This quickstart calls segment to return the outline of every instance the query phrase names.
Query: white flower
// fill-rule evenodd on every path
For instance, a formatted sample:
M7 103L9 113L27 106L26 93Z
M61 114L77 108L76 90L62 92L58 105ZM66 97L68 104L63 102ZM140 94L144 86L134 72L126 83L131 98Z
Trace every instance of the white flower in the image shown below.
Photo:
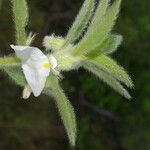
M12 49L14 49L15 52L18 58L19 57L22 61L22 68L25 75L25 77L35 97L38 97L41 93L45 86L46 79L48 76L51 70L53 70L55 71L56 66L57 68L57 61L55 57L51 55L50 54L49 59L46 55L45 56L41 50L35 47L25 46L18 46L10 45Z

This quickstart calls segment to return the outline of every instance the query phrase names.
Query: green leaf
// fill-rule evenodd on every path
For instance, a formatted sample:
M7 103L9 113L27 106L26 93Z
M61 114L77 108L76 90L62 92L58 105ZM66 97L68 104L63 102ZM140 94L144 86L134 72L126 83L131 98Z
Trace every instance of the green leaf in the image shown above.
M90 18L91 19L94 9L95 4L95 0L85 0L85 1L74 22L67 35L65 39L65 45L72 44L81 36L84 30L87 26L89 22Z
M27 40L25 28L27 24L28 20L28 7L26 1L27 0L12 0L13 8L14 19L16 31L16 41L18 45L25 45L26 43L26 38Z
M104 42L112 28L117 17L117 13L118 15L121 0L115 0L114 2L109 8L105 14L105 15L102 16L101 13L101 9L105 0L100 3L101 7L99 6L97 9L96 14L95 14L92 22L87 32L81 41L75 46L74 53L76 55L85 55L89 53L90 52L95 49Z
M8 57L0 58L0 69L3 69L5 67L9 67L13 66L20 65L21 62L19 58L18 60L18 58L13 56L14 57Z
M129 99L131 99L131 96L129 94L117 80L112 76L106 72L97 67L96 65L86 61L85 60L82 64L83 67L90 72L91 72L101 79L116 91L126 98Z
M50 78L50 85L49 83L50 88L49 90L47 89L45 93L46 94L50 96L53 96L57 105L57 106L59 110L59 112L63 122L68 135L70 143L73 146L75 146L76 136L77 131L76 126L76 119L75 115L74 110L70 102L65 95L63 91L58 82L57 76L56 78L54 75L51 75Z
M1 69L6 73L7 73L10 78L18 85L21 86L25 86L27 84L26 81L26 80L23 73L21 66L21 60L15 56L11 56L13 57L8 57L0 58L0 69Z
M94 23L95 25L100 23L100 18L101 20L103 16L104 16L109 5L110 0L100 0L99 4L96 10L95 14L91 23L90 27L91 29L91 26L94 26Z
M8 67L4 69L4 70L13 81L18 85L24 87L26 84L27 86L27 83L23 72L21 66L10 66L12 67Z
M122 37L121 35L109 35L107 39L100 45L95 49L96 50L90 51L92 52L87 55L87 56L91 58L94 57L95 57L99 54L103 54L101 53L108 55L116 51L118 47L121 43L123 38Z
M101 55L97 57L90 59L90 57L87 61L91 62L91 63L96 65L97 66L102 70L109 73L111 75L118 80L122 82L128 86L129 87L133 87L133 83L131 79L124 69L125 68L123 68L120 66L113 60L107 56L103 55Z

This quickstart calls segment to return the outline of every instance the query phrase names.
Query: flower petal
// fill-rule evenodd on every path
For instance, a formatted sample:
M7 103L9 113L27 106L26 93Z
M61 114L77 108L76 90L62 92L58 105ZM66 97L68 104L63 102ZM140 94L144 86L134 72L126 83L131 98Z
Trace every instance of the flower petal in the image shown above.
M36 97L40 95L45 85L46 79L49 74L50 70L50 64L49 59L41 52L43 51L41 51L37 48L33 48L30 54L30 56L26 62L22 65L23 71L25 75L27 81L31 88L33 92L34 96L36 96ZM45 64L49 64L49 66L45 66Z
M23 61L25 61L29 58L30 54L31 53L33 49L36 49L34 47L24 46L20 46L10 45L12 49L14 49L15 52L17 56L18 57Z
M49 74L50 70L51 69L43 68L35 69L31 67L31 66L27 64L23 64L22 66L24 74L25 74L26 79L32 90L35 97L38 97L41 93L45 85L46 79Z
M25 77L27 81L33 92L34 96L36 96L36 97L40 95L45 85L46 79L49 74L51 65L49 60L47 56L43 54L43 52L39 49L35 47L23 46L17 46L11 45L11 47L15 50L16 54L22 61L22 65L23 71L25 75Z

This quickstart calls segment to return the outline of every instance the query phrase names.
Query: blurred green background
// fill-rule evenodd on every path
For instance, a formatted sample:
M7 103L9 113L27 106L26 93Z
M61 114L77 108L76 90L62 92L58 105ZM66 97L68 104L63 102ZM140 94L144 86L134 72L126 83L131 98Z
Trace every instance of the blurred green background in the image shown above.
M150 44L150 14L149 12L150 0L123 0L119 17L113 32L122 34L124 38L124 42L119 49L113 56L120 64L126 68L134 81L135 85L135 89L130 91L133 98L130 102L123 98L92 75L89 74L81 69L77 72L64 73L65 78L62 82L62 85L75 108L78 124L78 137L76 149L79 150L150 150L150 56L149 52ZM27 100L21 99L22 88L18 87L10 81L8 77L1 71L0 74L0 150L68 150L70 149L64 129L55 105L52 99L42 95L37 100L33 97ZM83 2L83 0L27 0L30 8L30 22L26 30L38 33L34 46L41 47L41 42L44 35L55 33L58 35L65 35ZM14 52L9 47L10 43L14 43L14 29L10 1L4 0L0 9L0 48L1 56Z

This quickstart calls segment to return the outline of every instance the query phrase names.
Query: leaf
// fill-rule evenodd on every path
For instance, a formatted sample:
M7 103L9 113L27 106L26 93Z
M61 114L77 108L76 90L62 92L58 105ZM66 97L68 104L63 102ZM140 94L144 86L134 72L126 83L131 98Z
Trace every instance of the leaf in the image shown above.
M50 95L48 96L53 96L57 105L57 106L59 110L59 112L63 122L68 135L70 143L73 146L75 146L76 136L77 131L76 126L76 119L75 115L74 110L70 102L65 95L63 91L58 82L57 76L56 78L54 75L51 75L50 78L50 88L46 90L45 94Z
M95 49L96 50L90 51L92 52L87 55L87 56L91 58L94 57L95 57L99 54L105 54L107 55L112 53L116 51L118 47L121 43L123 38L122 37L121 35L109 35L107 39L100 45Z
M91 18L94 10L95 4L95 0L85 0L85 1L74 22L67 35L65 39L65 45L72 44L81 36L84 30L87 26L89 22L89 21Z
M16 30L16 41L18 45L25 45L26 43L26 38L27 40L25 29L26 26L28 21L28 7L26 1L27 0L12 0L13 8L14 19Z
M109 5L110 0L100 0L99 4L97 8L94 16L90 26L94 26L94 24L99 24L100 20L100 18L101 20L103 16L104 16Z
M91 72L101 79L116 91L126 98L129 99L131 99L131 96L129 94L117 80L112 76L103 70L102 70L96 66L96 65L86 61L82 62L82 67L83 67L90 72Z
M117 17L118 11L119 13L119 8L121 0L115 0L113 4L109 8L103 17L102 18L100 14L101 10L101 9L105 0L103 0L101 4L100 2L101 8L100 5L97 9L96 14L95 14L92 22L87 32L81 41L75 46L74 53L76 55L85 55L87 54L98 47L98 46L102 44L107 37L112 28Z
M18 85L21 86L25 86L26 84L26 80L23 73L21 66L21 60L15 56L11 56L13 57L8 57L0 58L0 69L1 69L6 73L7 73L10 78Z
M102 70L109 73L111 75L118 80L122 82L128 86L129 87L133 87L133 83L131 79L124 69L125 68L123 68L120 66L113 60L107 56L103 55L101 55L97 57L90 59L90 57L87 61L91 62L91 63L96 65L97 66Z
M13 81L18 85L23 87L27 85L27 83L24 75L22 70L21 66L10 66L12 67L8 67L4 69L4 70Z
M13 57L8 57L0 58L0 69L1 69L5 67L9 67L19 65L21 63L20 59L17 58L17 57L11 56Z
M121 45L122 41L123 41L123 37L120 35L112 35L108 36L108 37L102 45L101 48L101 52L107 55L112 53L116 51L119 45Z

